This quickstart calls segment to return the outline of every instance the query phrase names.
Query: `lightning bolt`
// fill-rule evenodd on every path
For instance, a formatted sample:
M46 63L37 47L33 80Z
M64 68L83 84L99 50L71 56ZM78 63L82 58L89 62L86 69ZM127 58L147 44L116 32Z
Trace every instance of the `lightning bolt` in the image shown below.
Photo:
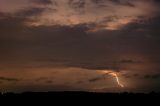
M120 87L124 87L124 85L120 83L119 78L116 73L111 73L109 74L116 78L117 83Z
M124 85L120 83L118 75L116 73L108 71L103 71L104 74L108 74L116 78L116 80L117 84L121 87L124 87Z

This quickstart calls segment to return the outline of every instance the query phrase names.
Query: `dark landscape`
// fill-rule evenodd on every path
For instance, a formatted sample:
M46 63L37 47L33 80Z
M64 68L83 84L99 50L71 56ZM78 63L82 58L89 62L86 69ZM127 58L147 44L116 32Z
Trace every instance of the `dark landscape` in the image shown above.
M23 104L31 105L34 103L42 104L47 105L47 104L52 105L74 105L90 105L94 104L95 105L102 106L107 105L105 106L119 105L131 105L131 104L136 106L142 104L142 105L147 104L147 105L151 104L151 106L155 106L159 104L160 93L151 92L149 93L130 93L126 92L120 93L101 93L93 92L69 91L66 91L62 92L33 92L15 93L0 93L0 101L6 104L12 104L14 103L22 105Z
M15 93L10 92L6 93L2 93L1 91L0 96L3 97L7 97L12 96L12 97L14 96L19 97L17 96L22 97L20 96L24 97L22 96L26 97L30 96L32 97L36 97L40 96L39 97L43 96L45 97L49 96L54 97L108 97L112 98L119 97L130 97L128 98L135 97L160 97L160 93L156 92L158 93L154 92L146 93L134 93L130 92L129 94L129 92L115 93L105 93L89 92L75 91L71 91L55 92L51 91L49 92L31 92Z

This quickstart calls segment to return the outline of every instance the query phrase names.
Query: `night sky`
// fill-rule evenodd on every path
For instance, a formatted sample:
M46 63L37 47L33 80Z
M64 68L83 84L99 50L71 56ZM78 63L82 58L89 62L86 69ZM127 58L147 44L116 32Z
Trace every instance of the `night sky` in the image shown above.
M160 91L160 0L0 0L0 92L9 91L15 92L32 91L83 91L106 92L141 92Z

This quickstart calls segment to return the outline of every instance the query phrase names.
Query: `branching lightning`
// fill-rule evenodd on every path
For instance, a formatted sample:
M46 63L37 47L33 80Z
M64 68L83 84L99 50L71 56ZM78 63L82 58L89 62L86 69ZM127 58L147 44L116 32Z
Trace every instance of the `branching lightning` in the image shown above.
M109 74L116 78L117 83L120 87L124 87L124 85L120 83L119 79L116 73L111 73Z
M120 83L118 75L116 73L108 71L103 71L104 74L108 74L116 78L116 80L117 84L121 87L124 87L124 85Z

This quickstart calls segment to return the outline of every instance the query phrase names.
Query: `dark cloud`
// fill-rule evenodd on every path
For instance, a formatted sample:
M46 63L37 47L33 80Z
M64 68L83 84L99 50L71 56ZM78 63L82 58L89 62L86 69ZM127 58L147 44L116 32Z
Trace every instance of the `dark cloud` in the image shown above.
M51 84L53 83L53 80L47 80L46 83Z
M86 2L83 0L69 0L69 5L75 9L80 9L85 7Z
M41 77L35 80L38 81L36 82L43 81L50 79L46 77Z
M126 2L129 2L125 0L107 0L114 3L119 4ZM97 4L101 4L105 3L105 0L90 0L93 2Z
M35 80L37 82L41 82L49 84L53 83L54 78L42 77Z
M31 0L34 2L39 4L46 5L52 4L52 0Z
M87 81L92 82L94 82L102 80L105 80L107 77L108 79L108 77L110 73L111 72L107 72L109 73L103 74L100 76L92 78Z
M152 0L156 2L154 3L160 3L160 1L158 0Z
M0 77L0 80L3 81L9 81L10 82L15 81L19 81L19 79L15 78L4 77Z
M145 75L144 78L147 79L160 79L160 74L152 74L154 75L148 74L150 75Z
M95 78L90 79L87 81L91 82L94 82L104 79L103 77L97 77Z
M113 69L117 71L123 69L129 68L128 63L131 65L135 64L146 64L146 62L149 67L151 65L147 62L159 61L159 47L160 49L159 42L159 20L158 16L142 23L143 22L136 21L128 25L122 29L113 31L108 30L96 32L92 32L87 33L88 28L83 24L72 27L64 26L45 26L31 27L25 25L26 17L16 17L5 15L1 15L0 24L1 40L0 44L1 48L1 63L2 63L1 67L6 65L19 67L20 66L24 67L25 66L38 66L71 67L79 67L89 69L98 69L102 70L107 69ZM27 10L24 14L28 14ZM36 13L40 13L36 10L35 8ZM158 68L158 65L153 68ZM145 58L146 60L142 60Z
M151 80L155 80L160 79L160 74L158 73L152 73L148 74L142 73L131 73L133 74L130 73L128 74L124 74L122 75L126 78L132 79L130 78L135 79L141 79L145 80L143 79ZM158 72L157 70L156 72Z
M28 9L25 9L20 11L16 13L16 16L23 17L27 17L25 18L32 16L36 16L40 14L44 11L45 11L45 8L32 8Z
M145 9L153 11L152 9L159 9L157 0L151 0L147 3L142 0L136 0L136 3L128 0L111 0L107 1L103 0L90 0L86 4L86 0L68 0L68 2L64 0L64 4L62 4L63 0L40 0L31 0L34 6L26 5L22 2L22 7L16 5L20 2L18 0L12 8L4 8L0 13L0 68L2 71L11 69L14 70L18 69L22 71L27 70L29 71L35 68L63 68L67 69L71 67L77 68L82 70L86 69L100 71L108 70L119 72L119 73L128 72L129 73L123 75L122 81L126 78L135 81L142 81L140 86L143 86L142 82L151 83L147 85L151 88L155 85L155 88L159 88L160 77L159 73L160 67L159 68L160 58L160 20L159 11L155 11L151 13ZM34 81L41 86L16 86L15 89L32 90L42 89L49 90L84 90L81 88L76 88L75 85L71 86L66 86L68 83L60 85L53 85L55 81L60 81L50 77L42 77L34 80ZM86 82L99 82L106 78L107 78L105 73L104 75L91 78L88 75ZM0 82L11 81L18 81L21 79L0 76ZM85 79L78 79L77 84L85 84ZM12 9L15 8L14 12L9 13ZM0 8L3 6L0 2ZM151 85L154 80L155 84ZM117 9L116 7L122 7ZM8 4L7 0L6 4Z
M48 85L35 85L31 86L25 85L18 85L11 88L6 88L5 91L8 92L6 91L11 92L24 92L28 91L37 92L41 92L48 91L46 92L53 91L83 91L87 90L79 87L79 88L73 86L63 85L58 85L50 84L52 85L46 84Z
M123 64L124 63L132 64L137 63L142 63L142 61L135 61L131 59L123 59L125 60L116 61L115 63Z
M123 5L132 7L136 7L135 6L132 2L133 1L125 0L109 0L119 5Z

